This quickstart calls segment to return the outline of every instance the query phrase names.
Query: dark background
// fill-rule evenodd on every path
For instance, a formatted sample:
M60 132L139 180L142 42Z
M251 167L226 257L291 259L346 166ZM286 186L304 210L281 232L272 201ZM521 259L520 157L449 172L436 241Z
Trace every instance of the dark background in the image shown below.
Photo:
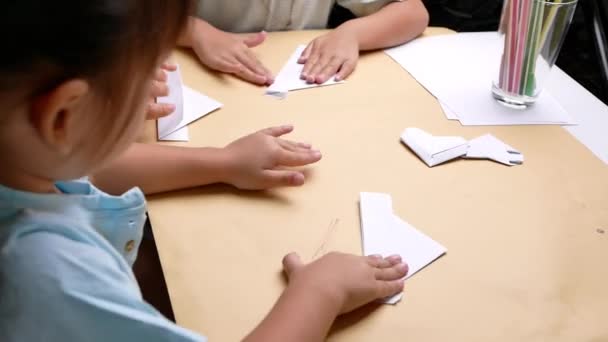
M608 75L603 76L598 52L592 31L594 14L599 16L604 22L599 24L608 34L608 0L579 0L573 21L557 61L557 65L602 101L608 105L608 83L604 80ZM430 26L446 27L459 32L492 31L497 30L503 2L502 0L423 0L430 14ZM352 13L337 5L330 19L330 26L334 27L344 21L353 17Z

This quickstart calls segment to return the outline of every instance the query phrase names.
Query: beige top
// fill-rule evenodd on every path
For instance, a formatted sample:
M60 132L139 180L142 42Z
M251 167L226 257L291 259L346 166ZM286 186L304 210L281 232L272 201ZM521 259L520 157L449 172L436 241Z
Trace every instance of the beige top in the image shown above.
M364 16L374 13L389 3L402 0L199 0L198 11L198 16L212 25L223 30L233 32L281 31L326 28L331 10L336 3L348 9L357 16Z

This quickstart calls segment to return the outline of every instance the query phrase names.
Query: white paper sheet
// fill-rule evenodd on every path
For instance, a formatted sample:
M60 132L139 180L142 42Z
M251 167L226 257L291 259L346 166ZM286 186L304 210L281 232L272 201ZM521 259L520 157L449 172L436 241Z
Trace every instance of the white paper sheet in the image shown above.
M400 255L410 268L406 279L410 277L447 252L446 248L414 228L393 213L391 196L387 194L362 192L360 196L361 231L362 231L363 251L365 255L379 254L385 257L396 254ZM402 297L402 293L382 301L388 304L396 304Z
M602 161L608 165L608 106L602 102L559 68L555 66L547 82L546 89L558 99L563 107L576 118L579 124L576 126L568 126L564 128L583 144Z
M464 33L421 38L404 45L386 50L387 54L403 67L419 82L445 105L454 112L463 125L505 125L538 124L572 124L576 123L572 118L548 92L542 92L536 104L525 110L510 109L496 102L491 93L492 82L499 69L502 46L501 40L496 32L484 32L480 33Z
M180 121L176 120L173 116L179 117L177 110L173 113L166 117L158 120L158 136L160 141L188 141L189 137L187 125L201 118L222 107L222 104L182 84L176 86L174 82L169 84L171 93L168 97L158 98L159 103L172 103L176 105L176 108L183 108ZM181 94L181 99L170 96L176 93ZM170 101L180 101L176 103ZM179 88L179 91L173 91Z
M304 65L297 62L299 58L306 47L305 45L299 45L276 77L274 83L266 89L266 94L278 98L285 98L290 90L291 91L343 83L343 81L335 81L335 74L329 80L322 84L310 84L300 78Z

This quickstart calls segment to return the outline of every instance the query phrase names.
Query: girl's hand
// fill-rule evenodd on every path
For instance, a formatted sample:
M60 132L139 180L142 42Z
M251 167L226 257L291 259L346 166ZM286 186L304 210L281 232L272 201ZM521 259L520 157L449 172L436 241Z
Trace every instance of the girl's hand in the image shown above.
M193 33L192 40L192 47L202 63L212 69L227 73L233 74L246 81L259 85L270 85L274 81L272 73L259 61L250 48L260 45L266 40L266 33L264 32L243 35L230 33L219 30L206 23L201 22L198 29Z
M305 180L304 174L300 171L285 169L285 167L295 167L302 166L316 162L321 159L321 154L318 150L312 149L310 144L294 142L279 137L293 131L293 126L285 126L273 127L265 129L239 139L228 145L224 149L227 160L226 182L231 184L241 189L252 190L265 189L280 186L301 186Z
M397 255L384 258L377 256L371 256L365 257L332 252L306 265L302 263L298 255L294 253L289 254L283 258L284 270L289 280L288 291L301 291L308 294L316 293L322 300L326 300L333 304L338 314L344 314L375 300L395 295L403 290L404 283L403 279L408 271L408 266Z
M157 103L156 100L159 97L167 96L170 91L166 83L167 79L166 71L172 72L176 70L177 66L165 61L155 72L154 79L153 77L151 92L146 114L146 118L149 120L155 120L159 118L164 117L172 113L175 109L175 105L171 104Z
M303 52L298 62L305 65L301 74L301 78L309 83L314 83L321 84L330 79L333 75L336 75L335 80L340 81L349 76L354 70L358 60L359 54L359 44L355 34L347 25L342 25L334 30L313 40Z

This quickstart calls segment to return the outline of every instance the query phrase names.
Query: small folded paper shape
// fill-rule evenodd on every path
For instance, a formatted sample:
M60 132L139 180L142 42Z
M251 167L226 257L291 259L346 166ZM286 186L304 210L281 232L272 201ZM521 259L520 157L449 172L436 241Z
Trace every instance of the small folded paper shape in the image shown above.
M463 137L449 136L434 136L418 128L407 128L401 135L401 141L410 148L430 167L437 165L442 163L462 156L466 154L468 149L468 143Z
M501 141L492 135L487 134L469 141L469 148L466 155L462 158L473 159L490 159L508 166L518 165L523 164L524 158L522 154L517 150Z
M434 136L418 128L408 128L401 134L401 141L411 149L430 167L440 164L447 161L461 157L467 159L489 159L508 166L520 165L523 164L524 158L523 154L490 134L484 135L467 142L464 138L453 136Z

